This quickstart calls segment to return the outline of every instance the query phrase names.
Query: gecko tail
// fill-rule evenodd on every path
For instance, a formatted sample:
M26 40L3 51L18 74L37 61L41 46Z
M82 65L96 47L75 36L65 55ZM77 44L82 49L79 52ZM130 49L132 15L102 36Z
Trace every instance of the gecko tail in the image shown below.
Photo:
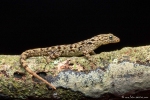
M27 67L25 67L26 70L35 77L42 81L51 87L55 90L56 90L56 87L54 86L44 79L32 71Z

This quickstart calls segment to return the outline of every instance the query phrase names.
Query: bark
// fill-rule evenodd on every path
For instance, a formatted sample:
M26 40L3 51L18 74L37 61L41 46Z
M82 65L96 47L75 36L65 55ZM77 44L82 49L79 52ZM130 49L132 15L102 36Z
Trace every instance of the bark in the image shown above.
M0 97L9 98L24 99L31 98L40 98L67 99L71 100L78 99L82 99L87 97L94 98L102 98L105 94L105 98L109 98L107 94L112 94L120 97L121 98L126 98L126 95L131 94L138 93L136 92L141 91L150 90L150 46L143 46L139 47L126 47L120 50L113 51L109 52L103 52L99 54L91 56L92 63L83 57L60 57L54 60L49 63L46 62L45 57L32 57L27 60L29 66L33 71L37 73L48 81L58 89L53 90L42 82L36 79L22 68L19 61L20 55L0 55ZM150 98L145 96L146 97L138 97L141 98Z

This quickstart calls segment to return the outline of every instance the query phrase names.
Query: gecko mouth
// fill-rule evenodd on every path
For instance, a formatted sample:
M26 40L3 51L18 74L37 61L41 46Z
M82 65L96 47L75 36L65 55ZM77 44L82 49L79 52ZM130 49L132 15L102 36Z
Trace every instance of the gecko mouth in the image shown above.
M120 39L116 39L114 40L110 40L109 43L115 43L120 42Z

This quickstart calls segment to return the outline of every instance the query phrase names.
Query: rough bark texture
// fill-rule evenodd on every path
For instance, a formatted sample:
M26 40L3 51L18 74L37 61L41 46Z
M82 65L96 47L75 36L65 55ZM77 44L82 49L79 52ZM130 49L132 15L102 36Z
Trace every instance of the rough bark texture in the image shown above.
M129 98L125 96L128 94L133 94L140 91L150 90L150 46L143 46L139 47L133 47L135 48L127 47L120 50L109 52L103 52L99 54L91 56L91 58L95 63L95 65L91 63L83 57L62 57L58 58L47 64L44 57L32 57L27 60L30 68L41 76L46 79L54 85L58 90L51 90L51 88L46 86L44 83L40 82L31 75L24 70L20 65L19 61L20 55L0 55L0 97L21 99L34 98L40 98L67 99L71 100L78 99L82 99L87 97L94 98L101 98L105 95L106 99L107 98L106 94L112 94L118 96L122 98ZM138 98L150 98L150 97L140 97Z

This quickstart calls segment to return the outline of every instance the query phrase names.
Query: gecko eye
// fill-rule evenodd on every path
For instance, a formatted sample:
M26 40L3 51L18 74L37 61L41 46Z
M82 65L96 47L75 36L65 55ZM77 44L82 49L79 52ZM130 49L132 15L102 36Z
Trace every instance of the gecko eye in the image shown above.
M113 40L113 38L110 34L109 39L112 40Z

